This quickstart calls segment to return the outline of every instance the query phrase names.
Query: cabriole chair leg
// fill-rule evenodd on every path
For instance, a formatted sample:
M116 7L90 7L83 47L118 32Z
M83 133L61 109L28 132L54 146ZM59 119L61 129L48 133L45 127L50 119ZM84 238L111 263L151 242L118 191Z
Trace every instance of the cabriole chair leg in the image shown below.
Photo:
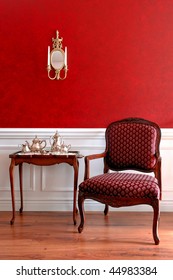
M78 206L79 210L80 218L81 219L80 224L78 228L78 232L81 233L83 231L85 218L84 213L84 196L82 196L82 193L81 195L79 191L78 202Z
M158 200L154 201L154 202L152 206L154 211L153 220L153 236L155 243L155 245L158 245L160 241L159 239L158 232L158 224L160 215L159 206L159 200Z

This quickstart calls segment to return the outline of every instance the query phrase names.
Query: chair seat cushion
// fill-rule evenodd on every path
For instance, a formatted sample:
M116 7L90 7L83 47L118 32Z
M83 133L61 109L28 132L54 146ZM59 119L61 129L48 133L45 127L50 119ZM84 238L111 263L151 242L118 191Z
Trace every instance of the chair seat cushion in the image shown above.
M160 192L157 179L152 176L144 174L132 173L121 173L115 172L113 173L108 173L92 177L86 180L79 185L79 189L83 192L89 194L111 196L117 197L134 198L150 198L159 199Z

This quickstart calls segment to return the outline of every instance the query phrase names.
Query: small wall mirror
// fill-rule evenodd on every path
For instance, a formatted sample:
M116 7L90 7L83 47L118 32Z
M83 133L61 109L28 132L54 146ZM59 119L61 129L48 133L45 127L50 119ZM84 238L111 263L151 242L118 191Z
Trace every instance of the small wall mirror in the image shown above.
M53 46L52 44L53 49L50 53L50 46L48 46L47 68L49 80L50 79L53 80L57 79L58 80L62 80L66 79L67 75L67 69L68 71L67 62L67 48L66 46L64 51L63 48L62 44L63 38L59 38L59 33L60 32L56 31L56 38L52 38ZM54 72L54 76L52 77L50 73L50 72ZM62 76L61 72L64 73L64 76Z
M51 52L51 63L52 67L56 70L60 70L64 67L64 63L65 59L64 51L55 49Z

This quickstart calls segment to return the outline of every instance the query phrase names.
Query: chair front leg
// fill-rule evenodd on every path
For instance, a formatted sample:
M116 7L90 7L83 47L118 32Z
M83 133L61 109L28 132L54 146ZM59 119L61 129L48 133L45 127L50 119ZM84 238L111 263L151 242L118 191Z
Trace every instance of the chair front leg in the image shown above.
M78 228L78 232L81 233L83 230L85 220L84 207L84 202L85 198L82 192L79 191L78 200L78 206L79 210L80 218L81 219L80 224Z
M155 243L155 245L158 245L160 241L159 239L158 232L158 225L160 213L159 206L159 200L154 200L152 206L154 211L153 220L153 236Z

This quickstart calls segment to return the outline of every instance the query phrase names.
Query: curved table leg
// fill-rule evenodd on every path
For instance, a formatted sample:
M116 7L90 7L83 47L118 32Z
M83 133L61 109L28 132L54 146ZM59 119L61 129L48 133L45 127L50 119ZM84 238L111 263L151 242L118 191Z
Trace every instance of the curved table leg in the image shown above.
M14 187L14 179L13 174L15 163L14 159L11 159L11 163L9 169L10 180L11 190L12 206L12 218L10 222L11 225L13 225L15 218L15 202Z
M76 200L77 194L77 189L78 179L78 175L79 163L77 159L76 158L74 165L73 163L74 173L74 186L73 201L73 221L75 226L76 224L76 214L78 211L76 205L77 198Z
M21 205L19 211L21 214L23 211L23 183L22 179L23 175L23 170L22 166L23 168L23 163L20 163L19 166L19 179L20 187L20 191Z

